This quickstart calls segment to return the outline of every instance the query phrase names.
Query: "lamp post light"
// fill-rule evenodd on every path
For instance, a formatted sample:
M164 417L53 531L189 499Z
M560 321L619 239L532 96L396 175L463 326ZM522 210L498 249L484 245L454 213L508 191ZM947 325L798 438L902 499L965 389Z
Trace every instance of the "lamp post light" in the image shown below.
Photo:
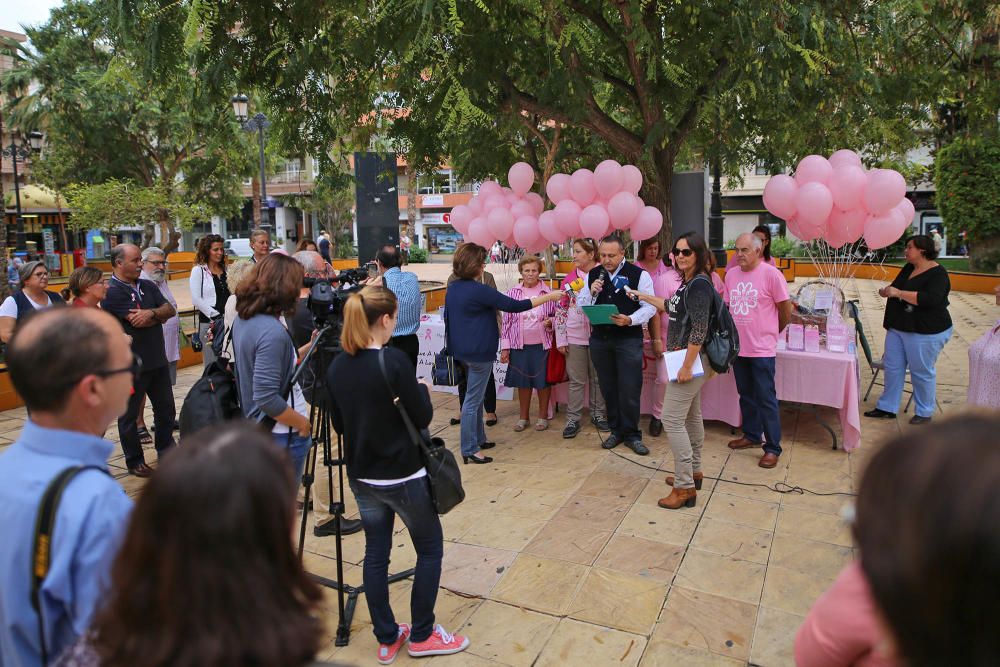
M29 158L31 154L40 151L44 136L41 132L31 131L28 135L28 147L16 143L12 134L10 145L0 151L3 157L8 157L12 159L15 196L17 229L16 234L16 252L26 252L26 238L20 198L18 167L18 158L23 162Z
M261 228L270 231L271 226L267 206L266 183L266 170L264 142L264 131L271 125L264 114L259 112L250 118L248 111L248 96L240 94L231 98L234 114L244 130L258 133L259 153L259 168Z

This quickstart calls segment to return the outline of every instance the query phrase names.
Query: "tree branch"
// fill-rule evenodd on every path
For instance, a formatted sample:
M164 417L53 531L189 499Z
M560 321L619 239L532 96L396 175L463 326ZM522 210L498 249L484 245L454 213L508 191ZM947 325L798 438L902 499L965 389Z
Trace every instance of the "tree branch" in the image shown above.
M728 68L730 63L728 57L722 57L717 62L715 68L693 93L691 101L684 113L669 134L669 144L676 144L681 143L693 129L697 119L703 100Z

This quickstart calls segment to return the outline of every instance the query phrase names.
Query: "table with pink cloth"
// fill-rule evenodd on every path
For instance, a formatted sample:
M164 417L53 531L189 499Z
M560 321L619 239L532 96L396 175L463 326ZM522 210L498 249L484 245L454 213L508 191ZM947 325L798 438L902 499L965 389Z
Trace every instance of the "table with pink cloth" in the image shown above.
M777 354L775 380L779 400L803 404L833 407L838 410L843 437L843 449L849 452L860 445L859 370L856 356L849 353L836 353L823 350L819 352L807 352L779 350ZM721 421L737 428L741 422L738 393L733 372L714 376L702 388L702 415L705 420ZM647 359L643 371L644 379L641 398L641 413L652 414L655 367L651 359ZM554 387L553 398L560 403L565 403L568 395L568 382ZM836 435L819 419L820 424L829 430L836 444Z

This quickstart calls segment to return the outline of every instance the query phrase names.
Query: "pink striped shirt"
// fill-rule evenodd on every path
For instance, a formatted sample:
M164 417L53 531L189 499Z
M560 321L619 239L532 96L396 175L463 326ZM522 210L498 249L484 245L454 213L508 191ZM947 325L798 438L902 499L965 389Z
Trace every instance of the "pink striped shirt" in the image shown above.
M555 330L556 346L565 347L571 344L589 346L589 339L591 332L590 322L576 303L575 296L567 292L566 296L557 303L555 311ZM586 275L574 268L572 272L568 273L562 282L561 287L564 291L568 290L568 286L579 277L586 279Z
M501 349L523 349L524 345L522 333L521 314L504 312L501 330ZM540 321L554 316L556 306L553 301L534 308L531 312L535 313ZM518 301L529 297L524 294L524 289L522 285L516 285L507 291L507 296ZM545 330L542 343L544 349L548 350L554 345L553 334L551 330ZM540 281L541 290L540 295L548 294L553 290L546 284Z

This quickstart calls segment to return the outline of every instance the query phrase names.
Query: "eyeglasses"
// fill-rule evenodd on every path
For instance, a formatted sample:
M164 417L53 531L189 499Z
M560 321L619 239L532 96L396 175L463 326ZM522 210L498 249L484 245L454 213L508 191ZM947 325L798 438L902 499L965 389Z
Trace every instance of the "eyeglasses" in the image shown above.
M125 368L102 370L92 372L74 380L62 381L61 385L74 385L80 382L87 375L95 375L99 377L105 378L126 372L131 373L133 382L135 381L142 370L142 363L141 358L133 354L133 359L130 366Z
M685 257L689 257L695 254L693 249L687 248L681 249L674 247L671 252L675 257L679 255Z
M168 263L164 260L145 260L148 261L146 262L155 266L166 266L167 264Z
M41 278L45 278L49 277L49 275L48 271L40 271L42 272L37 272L31 275L35 276L33 277Z

